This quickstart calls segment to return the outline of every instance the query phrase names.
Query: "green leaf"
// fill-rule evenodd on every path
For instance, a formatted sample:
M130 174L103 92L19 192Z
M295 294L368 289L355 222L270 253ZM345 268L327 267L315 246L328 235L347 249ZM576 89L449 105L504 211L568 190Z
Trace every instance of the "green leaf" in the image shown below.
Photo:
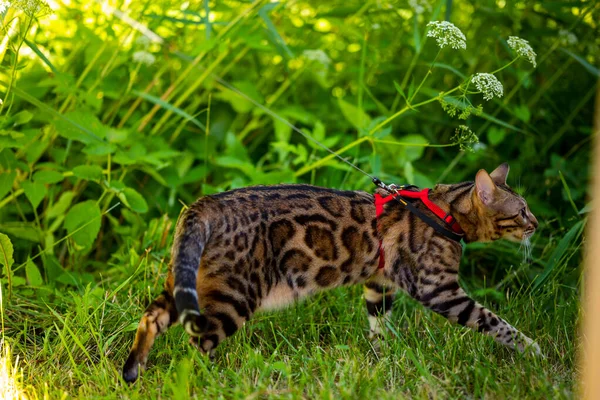
M12 290L12 284L13 286L12 278L12 274L11 267L14 263L13 254L14 250L11 242L7 235L0 233L0 264L4 265L5 269L5 276L8 282L8 289L9 297Z
M274 118L275 137L281 142L289 142L289 141L291 137L292 128L286 123Z
M87 137L88 141L103 142L94 132L90 131L87 127L80 124L77 121L70 118L66 115L61 114L53 108L16 86L12 86L12 91L18 96L42 110L54 116L58 117L63 124L70 124L71 129L72 128L78 129L80 134ZM7 83L0 81L1 86L8 87Z
M27 240L33 242L40 242L40 232L37 227L34 226L33 223L26 223L19 221L13 221L11 222L7 222L0 224L0 231L4 232L11 235L12 237Z
M12 266L14 262L13 255L14 251L13 246L9 238L6 234L0 233L0 264L6 267L6 269L8 272L11 266Z
M91 200L90 200L77 204L70 209L65 218L64 225L68 233L76 244L83 248L91 247L95 240L99 232L101 225L101 212L96 202Z
M399 149L398 154L399 158L410 162L418 160L422 156L426 146L404 146ZM427 139L421 135L415 134L411 135L403 136L397 140L402 143L418 144L422 144L424 145L430 143Z
M517 117L521 120L525 122L529 122L531 115L529 109L526 105L519 105L514 108L514 112Z
M37 208L40 203L44 198L47 194L48 191L46 186L43 184L38 182L34 182L24 181L21 185L24 190L26 196L31 203L33 208Z
M105 156L114 153L117 149L116 145L105 143L101 143L97 144L87 145L83 150L84 153L89 155L96 156Z
M0 149L9 148L21 148L24 146L23 142L24 134L18 132L12 131L6 131L0 129Z
M493 126L488 130L487 134L488 140L490 144L495 146L496 145L500 144L504 139L506 135L506 131L495 126Z
M25 268L26 272L26 277L28 282L30 286L39 287L44 285L43 279L36 264L28 258Z
M107 128L100 122L96 116L89 112L83 111L74 111L64 114L63 118L54 121L55 128L59 135L68 139L79 141L86 144L97 143L106 136Z
M247 113L252 110L255 106L252 101L246 99L249 98L260 104L264 104L264 99L252 81L234 81L233 86L240 92L244 94L244 98L236 92L230 90L226 90L214 96L214 97L228 101L237 113Z
M404 176L406 177L407 181L408 182L413 183L414 181L414 168L411 162L410 161L406 161L404 165Z
M97 165L82 165L74 168L73 173L76 177L87 180L91 180L98 181L102 179L102 168Z
M118 193L118 198L128 207L134 211L140 213L144 213L148 211L148 206L143 196L138 192L133 189L129 188L125 188L122 192Z
M60 198L57 202L53 204L47 212L46 216L50 219L54 218L65 213L71 204L72 200L74 196L74 191L68 191L61 194Z
M23 110L12 117L13 124L17 125L21 125L25 124L30 121L33 117L32 113L26 110Z
M395 81L393 82L396 89L403 99L407 100L404 91L400 85Z
M592 211L594 207L593 208L593 203L594 202L590 201L580 210L579 210L578 214L580 215L588 213Z
M411 79L409 86L408 93L408 99L412 99L413 95L415 91L415 86L414 75Z
M256 168L251 162L243 161L236 157L224 156L218 157L214 160L215 165L222 166L222 167L238 169L251 178L256 172Z
M341 110L347 121L354 126L357 130L361 130L367 126L371 123L371 118L364 111L357 107L345 101L338 97L338 103Z
M52 170L43 170L41 171L37 171L33 176L33 181L43 184L52 184L60 182L64 180L64 176L60 172Z
M16 174L15 170L10 172L6 172L0 173L0 199L4 198L7 193L9 193L12 187Z

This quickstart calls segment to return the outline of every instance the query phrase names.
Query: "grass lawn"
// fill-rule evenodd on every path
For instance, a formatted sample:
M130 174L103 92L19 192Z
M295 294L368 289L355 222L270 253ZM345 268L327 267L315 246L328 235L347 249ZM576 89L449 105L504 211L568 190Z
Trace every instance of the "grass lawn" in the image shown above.
M545 358L525 356L501 347L490 338L451 324L402 294L397 297L390 326L395 335L375 346L368 339L368 324L360 286L325 292L285 310L260 314L217 349L215 362L210 362L194 349L180 326L174 327L157 340L150 354L147 370L135 384L129 386L120 379L120 370L129 350L139 318L152 293L159 293L166 266L150 256L131 260L132 279L120 284L113 276L73 293L41 294L53 300L51 306L39 297L40 293L13 297L11 307L5 310L5 332L14 354L18 354L28 394L53 398L225 398L355 399L360 398L573 398L575 389L576 326L579 300L577 290L560 285L566 271L562 269L535 292L530 287L518 292L509 292L498 301L478 298L541 345ZM473 289L468 268L463 268L466 287ZM516 280L523 273L516 270Z

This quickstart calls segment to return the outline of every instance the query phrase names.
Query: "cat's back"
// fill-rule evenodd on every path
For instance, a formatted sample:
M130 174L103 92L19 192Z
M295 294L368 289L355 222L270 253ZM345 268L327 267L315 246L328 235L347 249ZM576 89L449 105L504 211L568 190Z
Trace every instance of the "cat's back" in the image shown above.
M359 224L370 223L374 215L373 196L363 191L348 191L326 188L304 184L283 184L279 185L245 187L203 197L192 205L191 209L202 212L208 217L216 217L233 216L243 219L239 223L246 224L260 221L271 223L277 220L288 219L303 225L312 222L320 222L330 225L334 231L341 219L349 218L348 223L353 222Z

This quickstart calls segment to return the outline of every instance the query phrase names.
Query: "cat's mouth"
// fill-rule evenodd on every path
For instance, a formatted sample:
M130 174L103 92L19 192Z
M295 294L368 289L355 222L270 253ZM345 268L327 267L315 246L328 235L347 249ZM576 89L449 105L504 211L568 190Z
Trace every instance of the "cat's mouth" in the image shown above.
M524 238L530 238L535 232L535 228L531 228L526 230L525 230L523 234Z

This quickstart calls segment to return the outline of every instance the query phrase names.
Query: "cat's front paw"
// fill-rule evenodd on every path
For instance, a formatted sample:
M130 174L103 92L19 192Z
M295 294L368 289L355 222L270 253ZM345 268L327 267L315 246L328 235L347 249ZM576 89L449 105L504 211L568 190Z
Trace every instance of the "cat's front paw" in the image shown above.
M534 354L534 355L543 357L543 354L539 345L535 341L531 339L526 336L522 335L516 346L517 350L522 353L527 352Z

